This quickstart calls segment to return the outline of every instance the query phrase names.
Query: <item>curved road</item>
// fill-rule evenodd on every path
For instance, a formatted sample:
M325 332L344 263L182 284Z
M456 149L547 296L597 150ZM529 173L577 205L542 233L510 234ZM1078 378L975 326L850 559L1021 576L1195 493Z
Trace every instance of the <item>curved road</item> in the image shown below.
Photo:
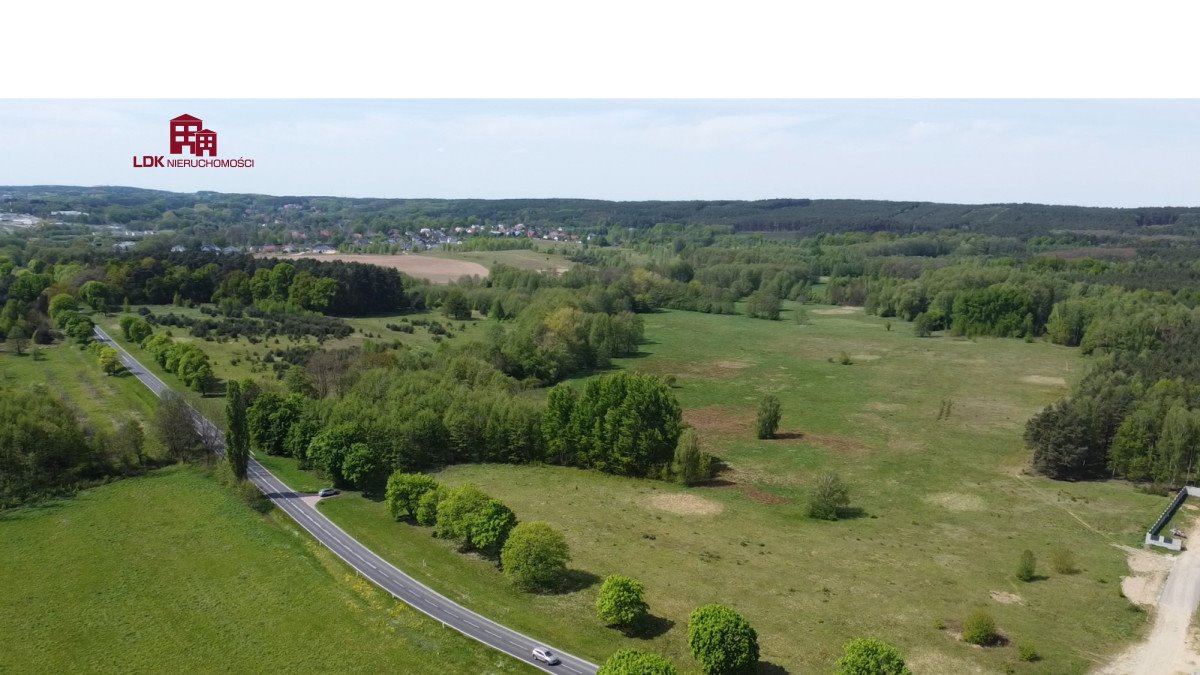
M248 468L248 477L274 504L294 520L312 536L360 574L397 598L446 626L529 665L551 673L569 673L573 675L593 675L598 670L595 664L549 647L561 660L561 665L551 666L533 660L531 654L534 647L547 645L488 619L444 597L390 564L345 532L251 457ZM123 365L140 381L160 397L171 388L145 368L97 325L95 332L97 339L115 348ZM214 424L193 410L196 426L210 446L219 454L224 448L223 434Z

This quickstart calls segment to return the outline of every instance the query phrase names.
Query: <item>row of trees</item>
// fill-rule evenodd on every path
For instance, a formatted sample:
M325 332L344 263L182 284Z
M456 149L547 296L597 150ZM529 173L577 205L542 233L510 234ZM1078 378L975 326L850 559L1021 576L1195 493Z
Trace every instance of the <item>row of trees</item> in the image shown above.
M178 376L185 385L198 392L206 392L211 388L215 380L209 358L203 349L193 343L175 341L165 333L155 333L143 340L141 345L155 360L164 369Z
M561 532L542 522L519 523L511 509L470 483L448 489L429 476L398 471L388 477L385 500L388 510L398 520L406 519L420 525L434 527L434 536L455 542L461 552L474 551L499 561L504 574L514 585L526 591L539 592L553 590L565 579L570 555L565 538Z

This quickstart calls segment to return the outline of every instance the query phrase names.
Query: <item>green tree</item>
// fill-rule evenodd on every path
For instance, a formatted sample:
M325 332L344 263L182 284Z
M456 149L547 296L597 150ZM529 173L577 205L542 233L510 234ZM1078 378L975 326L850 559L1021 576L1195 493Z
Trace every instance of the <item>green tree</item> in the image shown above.
M343 485L347 482L342 472L343 463L353 444L359 442L361 435L359 428L354 423L343 423L325 429L314 436L307 451L307 456L311 465L336 484Z
M575 389L566 383L560 383L549 390L543 414L541 430L545 441L546 461L563 466L574 465L578 442L573 436L571 421L579 396Z
M843 655L836 663L836 675L912 675L905 662L903 656L894 645L872 638L858 638L843 645Z
M618 372L588 381L572 410L567 434L578 442L579 448L576 465L622 475L638 476L655 475L673 462L675 448L682 429L682 417L678 402L663 380L655 376Z
M105 345L99 352L98 356L102 370L108 375L115 375L123 371L124 367L119 358L117 351L113 348Z
M505 576L517 586L525 591L539 591L550 590L557 586L566 575L566 565L570 558L568 545L562 533L544 522L530 522L517 525L512 531L502 549L501 563Z
M167 391L160 400L154 418L154 428L167 453L178 461L186 461L200 454L204 451L201 437L194 424L192 410L184 400L176 394Z
M469 541L471 548L475 549L488 556L495 557L501 550L511 532L518 525L516 515L504 504L494 499L490 499L473 517L469 529Z
M626 648L613 653L597 671L597 675L677 675L677 670L673 664L665 658L656 653Z
M457 288L452 288L448 293L442 304L442 312L448 317L455 320L465 320L471 318L471 308L467 298L463 291Z
M9 330L7 338L9 345L15 355L23 355L29 343L29 335L24 321L20 321L17 325L15 325Z
M781 417L781 407L778 398L773 395L767 395L760 401L756 423L756 436L760 439L768 439L773 438L778 429Z
M424 495L439 488L439 483L430 476L423 474L406 473L398 470L391 475L388 479L385 492L385 503L392 516L398 520L404 517L416 518L418 503Z
M751 318L759 318L771 320L779 320L782 306L781 301L775 290L763 288L757 291L748 298L745 305L746 315Z
M914 317L913 328L915 337L931 337L933 330L933 322L927 313L921 312Z
M417 501L417 507L414 514L416 521L419 525L428 527L435 526L437 521L438 509L439 504L446 498L447 491L440 485L435 488L424 493Z
M1018 563L1016 575L1019 580L1027 582L1034 580L1036 576L1036 559L1031 550L1024 550L1021 554Z
M226 406L227 431L226 436L226 458L234 476L238 481L245 480L247 474L250 445L247 418L247 400L246 395L248 387L237 381L232 380L227 383Z
M367 444L360 442L352 443L347 451L342 463L341 472L345 479L365 494L376 494L382 485L386 470L382 456Z
M596 608L599 619L607 625L627 628L636 624L647 616L648 606L644 599L644 588L641 582L632 578L616 574L607 576L601 586L596 603Z
M689 616L688 631L688 641L693 656L701 665L703 671L711 675L749 671L755 666L759 658L759 649L756 632L744 618L731 608L718 604L708 604L697 609Z
M106 311L111 295L110 290L107 285L102 282L93 280L85 283L81 286L78 293L79 299L96 311Z
M56 320L61 312L68 311L78 311L78 304L75 298L69 294L63 293L58 293L50 300L48 308L48 315L52 320Z
M317 395L317 390L315 384L304 367L297 365L292 365L286 371L283 380L284 387L291 393L299 394L307 398L315 398Z
M983 646L987 646L995 643L999 637L994 620L988 612L982 609L976 609L964 621L961 635L963 640L969 643Z
M809 500L808 509L809 516L817 519L834 520L838 519L840 512L850 504L849 488L838 475L831 473L825 473L818 478Z
M702 457L698 435L694 429L690 428L684 430L680 437L675 453L674 470L678 480L685 485L693 485L709 478L702 470Z
M437 507L437 536L461 542L464 548L469 548L468 539L475 517L491 499L488 495L477 486L469 482L450 490L443 501Z

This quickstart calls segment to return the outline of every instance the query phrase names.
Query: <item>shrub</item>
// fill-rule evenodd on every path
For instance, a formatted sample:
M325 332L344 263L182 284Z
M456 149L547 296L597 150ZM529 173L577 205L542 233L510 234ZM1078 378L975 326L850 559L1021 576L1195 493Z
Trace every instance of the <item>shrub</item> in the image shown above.
M1029 662L1035 662L1041 659L1040 655L1032 645L1024 644L1018 646L1018 653L1020 661Z
M648 608L643 596L644 588L642 583L632 578L620 575L611 575L606 577L600 589L596 605L597 615L606 625L628 627L642 620L647 614Z
M1051 562L1052 567L1057 573L1069 575L1078 573L1079 569L1072 553L1066 549L1058 549L1052 553Z
M621 649L611 655L599 669L596 675L676 675L678 671L667 659L655 653L631 649Z
M758 410L756 425L756 436L760 439L768 439L773 438L778 428L781 417L781 410L778 398L773 395L768 395L761 400Z
M567 543L562 533L542 521L518 524L509 535L501 553L501 563L505 576L521 589L528 591L539 591L550 590L560 583L566 573L566 564L570 558Z
M414 474L396 471L388 478L385 494L385 503L392 516L398 520L405 516L415 518L420 499L428 492L436 490L439 486L438 482L431 477L423 474Z
M970 614L963 623L962 638L966 642L982 646L987 646L995 643L999 639L994 620L990 614L982 609L977 609Z
M709 674L730 673L748 670L758 662L759 654L756 632L744 618L731 608L716 603L697 608L689 617L688 640L693 656L701 665L704 672Z
M836 675L912 675L905 663L903 656L895 646L873 638L860 638L847 643L843 647L843 656L836 662Z
M836 474L826 473L819 477L809 500L808 511L810 517L818 519L837 520L841 511L850 504L849 487Z
M1032 581L1036 575L1036 559L1033 553L1028 550L1024 550L1019 559L1016 576L1019 580L1027 582Z

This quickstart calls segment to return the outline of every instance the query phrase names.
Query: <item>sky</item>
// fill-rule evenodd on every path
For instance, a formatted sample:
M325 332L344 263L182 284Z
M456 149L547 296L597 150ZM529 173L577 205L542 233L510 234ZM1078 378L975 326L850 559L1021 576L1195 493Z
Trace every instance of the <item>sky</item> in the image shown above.
M169 190L364 197L513 198L567 197L624 200L831 198L911 200L963 203L1027 202L1100 206L1200 206L1200 100L1171 101L937 100L163 100L0 100L0 185L121 185ZM217 134L220 159L254 158L254 168L133 168L134 156L168 154L168 119L184 113L201 118Z

